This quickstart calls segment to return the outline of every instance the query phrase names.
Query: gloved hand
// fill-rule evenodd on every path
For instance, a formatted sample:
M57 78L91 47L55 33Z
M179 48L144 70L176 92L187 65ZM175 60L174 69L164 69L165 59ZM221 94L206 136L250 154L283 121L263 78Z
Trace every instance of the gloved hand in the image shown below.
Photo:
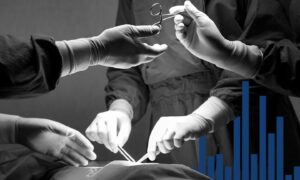
M167 48L167 44L160 45L156 44L152 46L142 42L138 39L156 35L161 29L157 26L144 26L122 25L105 30L98 36L90 38L85 38L67 41L57 41L56 44L63 58L63 75L70 74L87 69L89 66L100 65L123 69L128 68L152 61L156 57L162 54Z
M189 1L185 1L184 6L176 6L171 8L170 11L171 14L176 14L180 12L186 11L190 17L185 17L180 14L176 15L174 19L175 24L176 36L186 49L199 58L214 64L219 67L225 69L235 72L247 77L251 77L256 71L263 55L257 46L249 46L239 41L230 41L224 38L215 24L206 14L200 11Z
M114 110L108 110L110 111L103 112L98 114L94 120L87 129L86 131L86 135L91 141L95 141L99 143L100 144L104 144L106 148L113 152L113 153L117 153L118 152L117 145L121 146L122 147L127 141L129 137L131 130L131 119L128 114L127 115L124 111Z
M35 118L21 118L21 117L15 120L15 139L16 143L22 144L26 146L34 151L51 156L58 158L63 160L71 165L76 166L82 165L84 166L88 164L88 160L96 160L96 155L93 151L94 147L81 133L69 127L57 122L51 120Z
M154 127L151 133L148 143L148 148L147 152L148 154L148 158L152 161L156 160L156 155L160 152L165 154L171 152L175 147L180 148L184 142L184 141L195 140L201 136L206 134L211 131L212 127L212 123L199 115L193 113L186 116L161 117Z

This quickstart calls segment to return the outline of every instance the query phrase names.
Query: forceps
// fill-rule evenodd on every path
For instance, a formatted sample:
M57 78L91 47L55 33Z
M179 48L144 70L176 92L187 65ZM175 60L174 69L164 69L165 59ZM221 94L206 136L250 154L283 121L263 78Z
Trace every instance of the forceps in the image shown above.
M132 162L137 162L134 160L135 159L131 157L122 147L118 146L117 145L118 150L125 159Z
M150 9L149 10L151 16L155 17L159 17L159 21L153 24L153 25L157 25L161 27L162 27L162 22L166 20L174 17L178 14L182 14L185 12L180 12L176 14L163 14L162 11L163 11L162 6L160 3L154 3Z

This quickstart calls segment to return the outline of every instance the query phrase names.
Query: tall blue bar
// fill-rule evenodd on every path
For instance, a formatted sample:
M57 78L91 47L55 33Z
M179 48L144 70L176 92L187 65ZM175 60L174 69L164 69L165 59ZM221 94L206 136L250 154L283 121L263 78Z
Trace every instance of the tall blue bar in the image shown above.
M265 96L261 96L260 99L260 109L259 128L259 179L262 180L266 180L267 176L266 175L267 170L266 169L266 146L267 140L266 142L267 137L266 126L266 98Z
M249 82L247 81L243 81L242 86L243 91L242 96L242 143L242 180L249 180Z
M221 180L225 179L222 177L224 177L223 166L223 155L221 154L217 154L216 157L216 180Z
M283 180L284 178L284 121L283 117L277 117L276 134L276 161L277 159L276 168L276 174L277 180Z
M251 163L250 168L251 180L257 180L258 178L258 158L257 154L252 154L251 157Z
M199 172L205 174L206 174L206 138L207 137L203 136L199 138Z
M215 179L215 175L214 170L215 172L215 165L214 167L215 163L215 157L213 156L209 156L208 159L208 169L207 176L208 176L213 179Z
M294 167L294 180L299 180L300 178L300 167Z
M226 166L225 169L225 180L232 180L232 167L228 166Z
M234 152L233 156L234 162L233 167L234 171L233 172L234 180L240 180L241 177L240 172L241 171L240 166L240 162L241 148L241 144L240 137L241 139L240 128L241 128L240 121L240 117L237 117L234 121L234 146L233 144Z
M268 180L275 180L275 134L271 133L269 134L268 135Z
M285 180L292 180L292 175L286 175L285 178Z

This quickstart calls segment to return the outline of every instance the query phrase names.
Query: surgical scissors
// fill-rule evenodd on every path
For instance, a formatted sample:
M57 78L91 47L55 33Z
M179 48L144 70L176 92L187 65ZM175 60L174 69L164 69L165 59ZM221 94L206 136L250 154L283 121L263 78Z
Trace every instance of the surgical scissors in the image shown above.
M162 6L160 3L154 3L150 9L149 10L149 11L151 15L151 16L156 17L158 16L159 17L159 21L153 24L154 25L160 25L158 26L162 27L162 22L168 19L170 19L174 17L178 14L181 14L185 12L180 12L176 14L163 14L162 11L163 11Z
M137 162L134 160L135 159L131 157L123 148L118 145L117 147L121 155L123 155L123 157L129 161L133 162Z

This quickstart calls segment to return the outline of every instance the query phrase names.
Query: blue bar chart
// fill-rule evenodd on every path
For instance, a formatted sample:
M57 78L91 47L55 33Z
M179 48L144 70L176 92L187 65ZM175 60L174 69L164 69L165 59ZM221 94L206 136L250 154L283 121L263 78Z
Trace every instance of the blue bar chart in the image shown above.
M236 117L233 123L233 166L224 166L224 158L222 154L218 154L214 156L210 156L206 157L206 138L202 136L199 140L199 164L198 171L213 179L220 180L300 180L300 167L294 167L294 174L284 174L284 117L276 116L276 132L267 132L267 117L266 113L267 109L267 100L265 96L260 96L259 99L259 149L258 154L250 154L250 147L249 116L249 81L244 81L242 85L243 92L242 95L242 117Z

